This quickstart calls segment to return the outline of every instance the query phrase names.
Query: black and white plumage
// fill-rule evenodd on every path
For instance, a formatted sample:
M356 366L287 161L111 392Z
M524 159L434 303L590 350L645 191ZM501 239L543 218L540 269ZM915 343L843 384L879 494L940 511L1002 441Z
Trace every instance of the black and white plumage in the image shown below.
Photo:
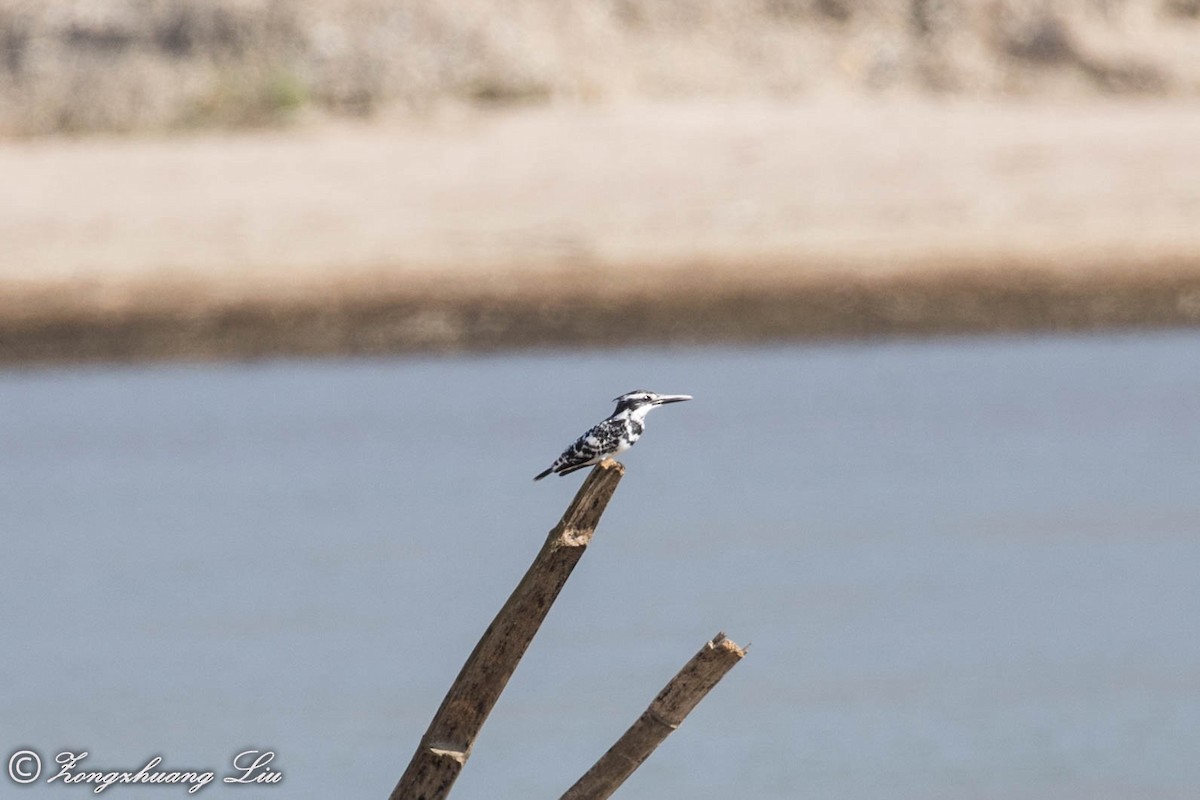
M644 431L646 415L657 406L693 399L688 395L662 395L644 390L635 390L615 398L616 408L611 416L594 426L581 436L556 459L550 467L535 477L535 482L553 473L563 476L621 453L635 444Z

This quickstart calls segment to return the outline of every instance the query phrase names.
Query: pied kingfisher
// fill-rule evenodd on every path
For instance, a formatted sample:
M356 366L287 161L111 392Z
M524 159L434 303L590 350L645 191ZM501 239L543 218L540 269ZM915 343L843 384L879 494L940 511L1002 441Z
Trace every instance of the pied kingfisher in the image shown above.
M656 406L693 399L688 395L662 395L644 390L635 390L615 398L616 408L611 416L594 426L581 436L556 459L551 466L534 478L535 482L554 472L562 476L591 465L629 449L639 438L645 429L645 416Z

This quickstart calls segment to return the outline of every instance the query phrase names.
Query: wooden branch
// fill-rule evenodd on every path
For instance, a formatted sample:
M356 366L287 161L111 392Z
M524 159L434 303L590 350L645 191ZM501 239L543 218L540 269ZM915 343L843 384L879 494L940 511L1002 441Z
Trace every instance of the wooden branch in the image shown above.
M446 797L470 754L475 738L550 608L589 543L597 525L624 472L623 465L607 459L592 470L558 524L551 531L531 566L471 653L433 719L409 765L390 796L390 800L434 800Z
M672 679L639 718L611 748L562 796L561 800L602 800L611 796L669 734L677 728L691 711L730 669L745 656L747 651L725 637L724 633L718 633Z

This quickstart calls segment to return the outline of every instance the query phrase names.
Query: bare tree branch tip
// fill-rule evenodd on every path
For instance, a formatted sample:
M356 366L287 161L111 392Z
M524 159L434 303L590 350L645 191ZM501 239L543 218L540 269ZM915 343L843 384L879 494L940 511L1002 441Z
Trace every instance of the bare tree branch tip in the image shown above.
M734 642L726 637L725 633L718 633L709 644L714 649L719 649L734 653L739 659L745 657L749 650L749 644L744 647L738 645Z

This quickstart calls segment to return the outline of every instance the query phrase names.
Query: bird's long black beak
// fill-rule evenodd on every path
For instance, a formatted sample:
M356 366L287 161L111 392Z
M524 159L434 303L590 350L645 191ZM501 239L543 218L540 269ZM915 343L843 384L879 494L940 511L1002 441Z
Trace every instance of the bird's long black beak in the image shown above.
M686 401L694 398L689 395L661 395L653 402L657 405Z

